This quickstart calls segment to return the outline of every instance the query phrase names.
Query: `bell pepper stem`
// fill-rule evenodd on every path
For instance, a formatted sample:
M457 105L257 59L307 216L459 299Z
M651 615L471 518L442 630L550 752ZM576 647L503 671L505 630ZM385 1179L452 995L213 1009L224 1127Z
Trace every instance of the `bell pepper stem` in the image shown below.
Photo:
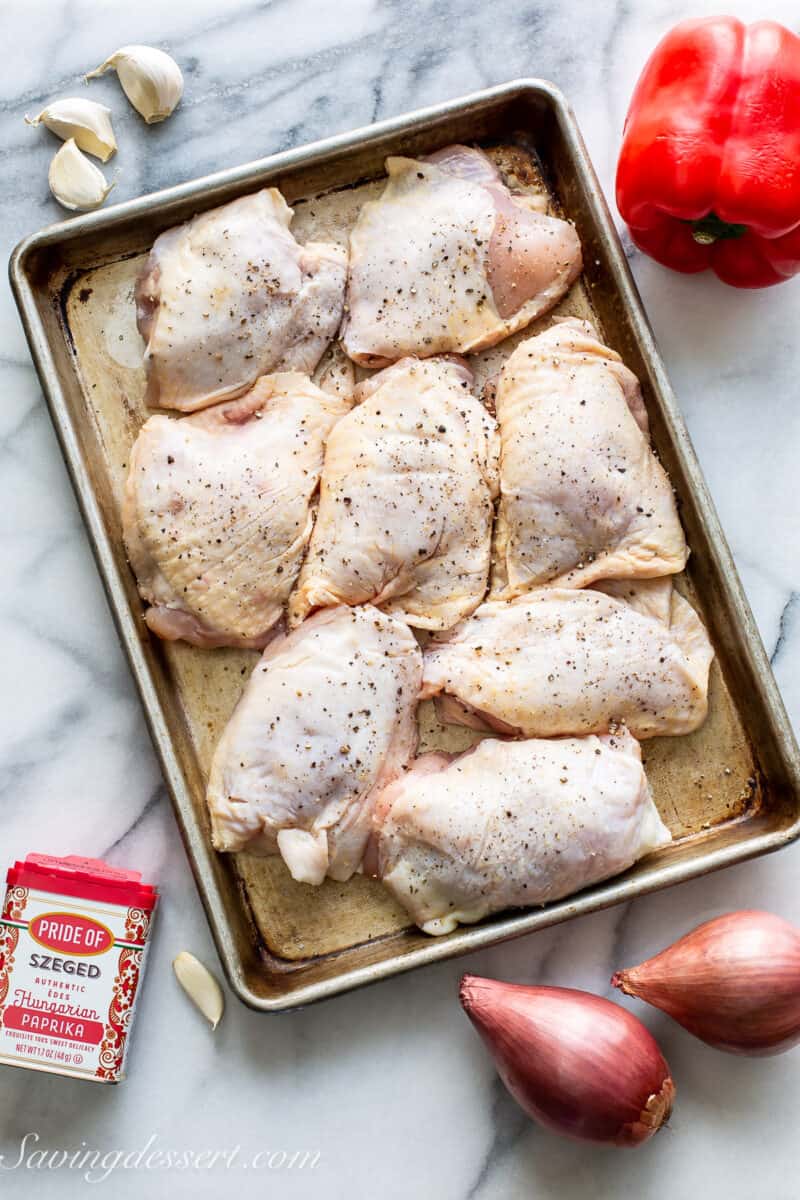
M701 245L710 245L718 240L739 238L748 230L744 224L736 224L723 221L714 213L710 212L703 218L687 222L691 227L692 236L695 242Z

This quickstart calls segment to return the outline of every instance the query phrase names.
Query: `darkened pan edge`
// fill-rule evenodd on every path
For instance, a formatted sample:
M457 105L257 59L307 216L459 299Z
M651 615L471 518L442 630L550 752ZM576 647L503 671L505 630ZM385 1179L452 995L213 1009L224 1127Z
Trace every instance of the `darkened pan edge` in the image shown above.
M560 91L545 81L520 80L261 160L50 227L22 241L11 257L10 278L33 358L86 525L114 619L141 695L145 714L217 948L232 988L245 1003L264 1012L295 1008L415 967L468 953L575 916L598 910L784 846L800 834L800 754L767 658L606 205L572 113ZM723 612L744 688L733 688L739 704L755 715L770 744L759 748L769 765L764 784L781 790L787 818L771 829L755 816L739 825L754 827L745 837L730 836L686 840L681 858L639 865L627 874L542 909L501 916L479 926L463 928L443 939L423 939L404 953L337 971L342 955L331 955L328 976L297 986L299 969L274 973L275 994L259 993L254 982L267 965L260 964L242 914L242 902L231 873L224 870L198 823L154 679L152 655L139 615L133 612L58 374L54 352L37 297L43 258L50 251L62 256L65 267L80 261L81 245L92 245L96 262L105 237L111 247L115 235L134 227L142 230L138 248L143 249L160 229L298 169L363 161L363 154L384 155L430 134L430 143L445 144L453 123L484 116L528 104L548 114L565 146L570 187L583 230L598 251L603 284L616 292L634 342L629 348L649 378L651 398L664 425L673 462L667 463L679 494L690 495L705 559L698 574L714 585L713 603ZM294 979L290 990L280 993L280 976Z

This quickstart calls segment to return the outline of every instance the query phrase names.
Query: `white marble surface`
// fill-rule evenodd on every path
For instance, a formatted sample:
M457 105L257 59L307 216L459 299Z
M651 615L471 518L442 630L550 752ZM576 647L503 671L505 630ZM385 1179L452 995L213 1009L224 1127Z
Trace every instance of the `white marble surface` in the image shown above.
M213 1037L177 991L168 964L186 946L213 963L213 949L7 285L0 287L0 637L2 866L29 850L93 854L142 868L160 883L164 896L128 1081L117 1090L6 1069L0 1070L0 1194L70 1198L93 1187L76 1170L14 1167L23 1135L38 1132L40 1148L137 1151L154 1134L160 1149L242 1149L231 1170L117 1170L99 1186L116 1196L430 1196L438 1199L635 1196L643 1200L701 1193L727 1200L787 1200L797 1194L800 1052L767 1061L737 1060L706 1049L653 1012L643 1014L660 1039L678 1082L679 1102L669 1130L635 1153L605 1151L558 1140L528 1123L504 1094L456 1001L456 981L464 968L512 979L576 985L607 993L611 968L636 961L701 919L740 906L764 906L800 923L799 847L480 955L410 975L301 1013L271 1018L250 1013L232 999L222 1028ZM56 142L21 123L47 99L80 91L79 75L126 41L159 43L174 52L186 72L186 98L174 120L148 131L127 107L112 76L96 83L91 94L113 105L119 142L117 200L516 76L537 74L555 80L570 97L604 185L609 193L622 122L635 75L660 34L677 18L719 7L710 0L618 1L430 0L141 0L127 5L84 0L4 0L4 69L0 78L0 236L6 255L21 236L61 216L47 192L46 169ZM797 498L800 281L754 295L728 290L711 278L682 278L634 255L635 273L792 716L800 720L800 543ZM255 1171L244 1166L260 1149L320 1151L314 1171ZM798 13L790 0L773 0L769 13L792 26ZM748 20L763 14L754 0L727 4Z

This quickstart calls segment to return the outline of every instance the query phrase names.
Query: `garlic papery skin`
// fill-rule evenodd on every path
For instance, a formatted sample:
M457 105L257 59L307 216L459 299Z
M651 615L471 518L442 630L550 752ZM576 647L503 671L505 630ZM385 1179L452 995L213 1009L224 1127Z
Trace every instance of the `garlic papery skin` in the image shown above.
M740 1055L764 1056L777 1054L800 1043L800 931L780 917L759 910L741 910L706 922L640 966L617 972L612 978L612 985L661 1009L697 1037L716 1048Z
M178 104L183 94L183 76L176 62L165 52L157 48L139 45L129 45L118 50L97 68L85 76L86 80L97 77L109 70L116 70L121 85L130 102L148 124L160 122L170 116Z
M573 989L519 986L468 975L461 980L460 998L464 1009L482 1037L509 1092L528 1115L546 1127L571 1138L627 1147L636 1146L650 1138L669 1118L676 1088L656 1041L642 1023L628 1011L600 997Z
M213 1031L217 1027L224 1011L224 995L218 982L205 965L189 952L183 951L177 955L173 962L173 969L178 980L184 990L196 1006L209 1022Z
M73 211L87 211L100 207L115 184L108 183L100 169L85 156L77 146L75 139L69 138L56 153L49 168L48 181L52 194L61 205Z
M32 126L43 125L65 141L72 138L80 149L106 162L118 149L112 126L110 109L94 101L78 98L68 98L51 103L34 118L25 117L25 122Z

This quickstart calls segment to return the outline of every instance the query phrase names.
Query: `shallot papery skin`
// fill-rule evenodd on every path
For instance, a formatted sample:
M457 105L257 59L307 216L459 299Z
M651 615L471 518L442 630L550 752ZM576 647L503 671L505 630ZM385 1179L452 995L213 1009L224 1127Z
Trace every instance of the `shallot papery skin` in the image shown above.
M521 986L469 975L461 979L460 998L464 1009L484 1041L509 1092L528 1115L551 1130L571 1138L621 1146L637 1146L651 1137L669 1118L676 1090L668 1067L653 1036L635 1016L606 999L578 990L540 986Z
M781 1053L800 1042L800 930L774 914L755 910L741 910L706 922L640 966L616 972L611 983L625 993L645 1001L667 1013L691 1033L716 1048L740 1055L764 1056Z

